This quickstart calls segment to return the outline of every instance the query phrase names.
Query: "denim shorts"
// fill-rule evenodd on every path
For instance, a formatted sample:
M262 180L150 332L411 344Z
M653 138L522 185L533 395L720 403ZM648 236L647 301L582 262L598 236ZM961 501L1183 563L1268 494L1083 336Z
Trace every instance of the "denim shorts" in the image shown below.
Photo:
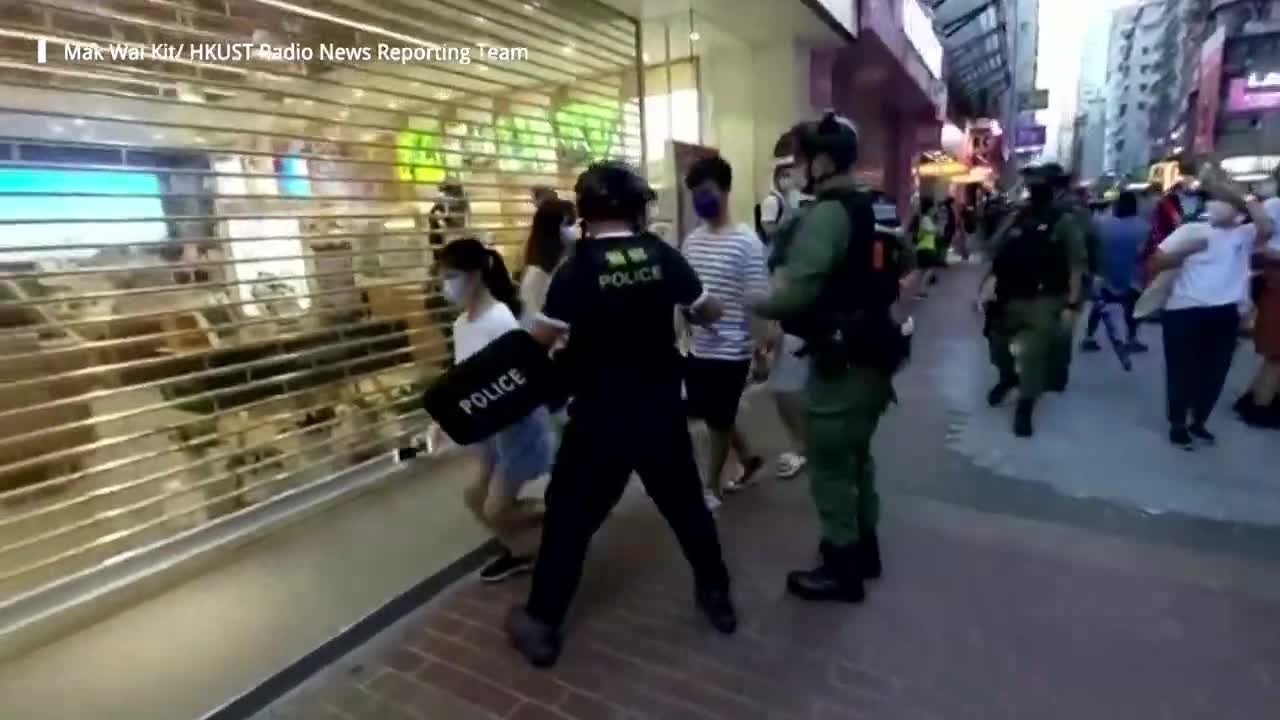
M481 443L485 458L494 468L490 492L497 492L509 497L516 497L527 483L549 473L553 463L555 451L555 437L549 411L544 407L540 407L528 416Z

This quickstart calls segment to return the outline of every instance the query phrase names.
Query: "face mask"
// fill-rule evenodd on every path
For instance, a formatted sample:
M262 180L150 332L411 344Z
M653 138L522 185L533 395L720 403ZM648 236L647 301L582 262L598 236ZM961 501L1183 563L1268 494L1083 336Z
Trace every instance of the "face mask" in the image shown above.
M721 213L721 203L720 198L713 193L709 192L700 192L694 194L692 200L695 213L701 218L708 220L712 220L718 218Z
M1261 183L1258 195L1263 198L1270 198L1277 197L1278 193L1278 183L1274 180L1269 180Z
M1028 187L1029 199L1032 206L1042 208L1052 204L1054 197L1054 192L1052 187L1046 184L1035 184Z
M1218 200L1210 200L1206 205L1206 210L1209 221L1212 225L1221 226L1234 225L1238 219L1239 213L1237 209L1232 204Z
M577 227L570 225L568 226L561 226L560 231L560 238L566 245L570 245L576 242L578 238Z
M445 276L442 286L442 293L446 300L454 305L462 305L466 295L466 276L454 275Z

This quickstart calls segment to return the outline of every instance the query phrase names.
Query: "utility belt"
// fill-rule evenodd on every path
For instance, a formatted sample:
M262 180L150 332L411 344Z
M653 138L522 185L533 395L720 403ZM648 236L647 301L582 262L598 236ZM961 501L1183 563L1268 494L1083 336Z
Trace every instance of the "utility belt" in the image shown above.
M835 374L854 367L873 369L891 378L903 366L909 354L909 340L886 310L883 314L860 312L838 316L825 331L805 333L793 333L805 339L805 345L796 355L801 357L809 356L813 357L815 372L822 374Z

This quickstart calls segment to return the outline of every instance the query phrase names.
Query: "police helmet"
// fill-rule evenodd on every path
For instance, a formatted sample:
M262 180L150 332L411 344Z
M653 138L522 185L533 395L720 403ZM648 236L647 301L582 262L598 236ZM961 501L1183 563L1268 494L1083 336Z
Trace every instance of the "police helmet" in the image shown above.
M1038 165L1029 165L1023 168L1021 172L1026 182L1031 183L1039 182L1048 184L1056 188L1064 188L1070 183L1070 176L1060 163L1053 162L1048 162Z
M624 162L613 160L594 163L578 177L575 187L577 213L581 219L588 222L617 220L636 221L644 217L647 206L657 197L645 179L633 168Z
M826 154L834 163L836 172L846 172L858 161L858 133L855 125L849 120L833 111L828 110L819 121L798 124L790 131L799 154L809 159Z

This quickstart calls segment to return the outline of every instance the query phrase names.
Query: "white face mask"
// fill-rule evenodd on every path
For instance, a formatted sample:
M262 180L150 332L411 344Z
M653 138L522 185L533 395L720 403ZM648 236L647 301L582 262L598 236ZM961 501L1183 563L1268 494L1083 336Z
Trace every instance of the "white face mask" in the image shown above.
M566 226L561 226L560 231L560 236L563 242L568 245L571 245L578 240L578 231L576 227L571 225Z
M1218 200L1209 200L1206 205L1206 211L1210 224L1217 226L1228 226L1236 224L1239 218L1239 212L1234 205Z
M442 286L442 293L446 300L454 305L462 305L466 295L466 277L458 275L445 276Z

